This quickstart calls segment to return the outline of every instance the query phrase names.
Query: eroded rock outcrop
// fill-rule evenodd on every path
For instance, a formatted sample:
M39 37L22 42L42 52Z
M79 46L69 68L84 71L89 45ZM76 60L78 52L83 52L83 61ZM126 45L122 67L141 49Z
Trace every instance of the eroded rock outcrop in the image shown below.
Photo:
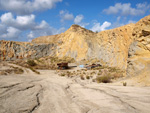
M133 31L133 36L135 40L131 45L129 51L129 57L128 62L127 75L130 76L138 76L139 74L139 82L142 81L150 83L150 75L149 77L150 73L150 16L148 16L142 19L138 22L137 22Z
M77 25L72 25L66 32L59 34L50 36L46 36L40 37L33 39L31 43L12 42L10 41L0 41L0 59L3 60L14 60L18 58L30 58L41 57L45 56L52 55L59 57L63 57L65 56L73 58L77 61L86 60L96 59L99 62L111 67L117 67L122 69L126 69L127 67L127 62L129 47L130 45L130 50L129 55L131 60L132 55L133 56L144 56L145 54L145 57L149 58L149 50L150 46L149 41L150 43L149 35L150 31L149 30L150 27L149 22L149 18L150 16L147 16L135 24L130 24L110 30L108 30L97 33L91 31L81 27ZM138 49L135 48L141 48L140 53ZM136 40L132 45L130 44L135 40ZM129 60L130 64L132 63Z
M35 44L27 42L22 42L6 41L2 41L4 40L0 41L0 60L15 60L19 59L32 58L37 58L46 56L56 53L54 52L55 46L54 44Z
M37 38L33 40L32 41L32 42L37 43L50 43L55 42L53 43L57 44L56 56L61 57L68 56L73 58L77 60L81 60L86 59L86 60L95 59L99 60L100 62L104 62L106 65L111 66L118 67L126 70L127 64L126 60L127 62L128 50L129 46L133 40L132 36L132 32L134 27L134 24L128 24L130 25L123 26L115 29L104 31L97 33L91 31L83 28L77 25L73 25L65 32L61 34L57 35L42 37Z

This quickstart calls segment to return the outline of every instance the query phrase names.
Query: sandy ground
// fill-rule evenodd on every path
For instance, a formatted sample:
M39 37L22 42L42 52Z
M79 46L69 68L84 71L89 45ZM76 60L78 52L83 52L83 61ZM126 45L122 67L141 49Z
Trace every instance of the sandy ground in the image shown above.
M0 113L150 113L150 108L149 110L150 102L150 87L139 87L127 86L125 87L118 84L101 84L85 82L82 82L82 80L70 79L70 78L58 76L55 71L47 70L39 70L41 74L39 75L34 73L27 69L23 75L14 75L0 76Z

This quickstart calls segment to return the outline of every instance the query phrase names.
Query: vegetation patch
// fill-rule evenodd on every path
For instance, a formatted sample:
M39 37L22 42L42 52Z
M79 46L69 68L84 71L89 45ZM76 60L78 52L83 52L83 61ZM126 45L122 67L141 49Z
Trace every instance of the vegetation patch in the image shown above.
M87 74L86 79L90 79L90 75L89 77Z
M37 65L34 60L28 60L27 63L29 66L36 66Z
M66 74L65 73L61 73L60 76L65 76Z
M17 74L23 74L24 72L24 70L20 68L16 67L14 67L14 73Z
M39 72L35 69L31 67L28 68L37 74L40 74L40 72Z
M123 86L127 86L127 82L123 82Z
M24 72L24 70L18 67L11 66L7 65L11 68L10 69L0 70L0 75L4 75L13 74L23 74Z
M99 75L96 79L97 82L100 83L110 83L111 81L111 77L108 75L104 75L106 76L101 76L100 78Z
M81 80L85 80L84 75L80 75Z

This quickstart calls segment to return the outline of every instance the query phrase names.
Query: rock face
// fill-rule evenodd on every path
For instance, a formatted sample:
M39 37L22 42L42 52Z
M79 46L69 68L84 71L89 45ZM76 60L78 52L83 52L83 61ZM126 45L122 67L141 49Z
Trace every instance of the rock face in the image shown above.
M134 27L134 24L128 24L130 25L123 26L115 29L104 31L97 33L95 33L89 30L83 28L77 25L73 25L65 32L61 34L52 36L40 37L33 40L32 41L32 42L37 43L50 43L55 42L56 45L57 43L56 56L61 57L68 56L73 58L76 60L82 60L84 59L88 60L93 59L97 59L102 62L105 62L106 65L111 66L120 67L118 68L126 69L127 65L126 60L127 62L128 50L129 46L133 40L132 36L132 32Z
M142 77L143 78L139 78L140 81L138 82L142 81L149 82L150 84L150 81L148 81L150 77L149 78L150 72L150 16L148 16L142 19L138 22L135 25L135 27L133 31L133 36L135 40L131 45L129 51L129 57L128 62L127 75L130 76L138 76L138 75Z
M129 46L133 40L132 36L132 32L133 30L134 24L128 24L130 25L122 26L122 27L111 30L103 31L97 34L98 39L97 37L95 40L97 41L95 41L97 45L90 43L93 45L93 49L92 47L88 49L88 53L89 59L91 56L94 57L96 56L99 59L105 61L108 66L112 66L117 67L122 69L126 69L127 63L126 63L128 55L128 52Z
M6 41L2 41L4 40L0 41L0 60L14 60L18 59L31 58L35 58L47 56L53 54L54 54L54 52L55 46L52 44L36 44L25 42L20 42Z
M149 58L150 38L149 40L150 27L149 20L150 16L147 16L135 24L130 24L117 28L96 33L81 27L77 25L72 25L66 32L59 34L51 36L46 36L40 37L33 39L31 43L12 42L10 41L0 41L0 59L3 60L14 60L18 58L30 58L41 57L49 55L51 56L52 55L60 57L64 57L65 56L74 58L77 61L85 60L89 60L89 61L94 59L100 62L101 63L111 67L117 67L123 69L127 69L127 68L128 50L130 59L133 57L137 56L138 58L142 57L146 58L146 63ZM130 65L128 65L128 67L133 67ZM128 70L128 73L130 73L130 70ZM129 63L132 64L130 61L129 59ZM129 47L130 47L130 51L129 52ZM132 41L137 40L134 42ZM133 43L132 45L130 44Z

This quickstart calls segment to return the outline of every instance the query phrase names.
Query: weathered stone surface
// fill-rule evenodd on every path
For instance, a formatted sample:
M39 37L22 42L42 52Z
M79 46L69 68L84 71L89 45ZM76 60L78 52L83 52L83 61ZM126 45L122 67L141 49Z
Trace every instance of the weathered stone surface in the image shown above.
M59 57L63 57L65 56L74 58L76 61L87 60L95 59L108 66L118 67L122 69L126 69L127 67L127 63L128 53L129 47L133 41L136 40L137 42L132 43L132 46L136 46L136 43L140 42L139 46L135 47L130 47L131 48L129 54L129 56L134 56L131 54L135 54L135 53L138 49L143 48L142 52L141 53L142 55L148 52L145 51L149 51L150 47L150 39L148 38L150 33L149 16L148 16L146 17L135 24L130 24L117 28L110 30L108 30L97 33L91 31L83 28L77 25L73 25L65 32L57 35L40 37L32 40L32 43L25 43L5 41L0 41L0 59L3 60L14 60L18 58L30 58L41 57L49 55L54 55ZM147 54L145 55L149 58Z
M130 25L123 26L115 29L104 31L97 33L95 33L89 30L83 28L77 25L73 25L65 32L61 34L54 36L40 37L33 40L32 41L32 42L37 43L51 43L54 41L57 45L56 56L61 57L67 56L72 57L78 61L85 59L88 60L93 59L97 59L101 61L105 62L106 65L111 66L120 67L118 68L126 69L127 65L127 61L128 51L129 46L133 40L132 37L132 31L134 27L134 24L128 24Z
M93 58L95 56L99 59L104 61L109 66L120 67L118 68L126 69L127 63L126 63L128 55L128 52L129 46L133 40L132 36L132 32L134 25L135 24L131 24L124 26L111 30L103 31L97 34L98 35L96 39L97 45L90 43L94 45L93 48L90 49L93 51L89 52L89 58L92 54Z
M55 48L54 44L35 44L26 42L22 42L6 41L2 40L1 42L0 40L0 60L14 60L28 58L37 58L47 56L53 54L54 54L54 48Z
M143 82L142 81L150 83L150 75L149 77L150 73L150 16L148 16L142 19L138 22L137 22L133 31L133 36L135 40L131 45L129 51L129 57L128 62L127 75L130 76L139 76L137 75L141 76L139 78L139 82Z

